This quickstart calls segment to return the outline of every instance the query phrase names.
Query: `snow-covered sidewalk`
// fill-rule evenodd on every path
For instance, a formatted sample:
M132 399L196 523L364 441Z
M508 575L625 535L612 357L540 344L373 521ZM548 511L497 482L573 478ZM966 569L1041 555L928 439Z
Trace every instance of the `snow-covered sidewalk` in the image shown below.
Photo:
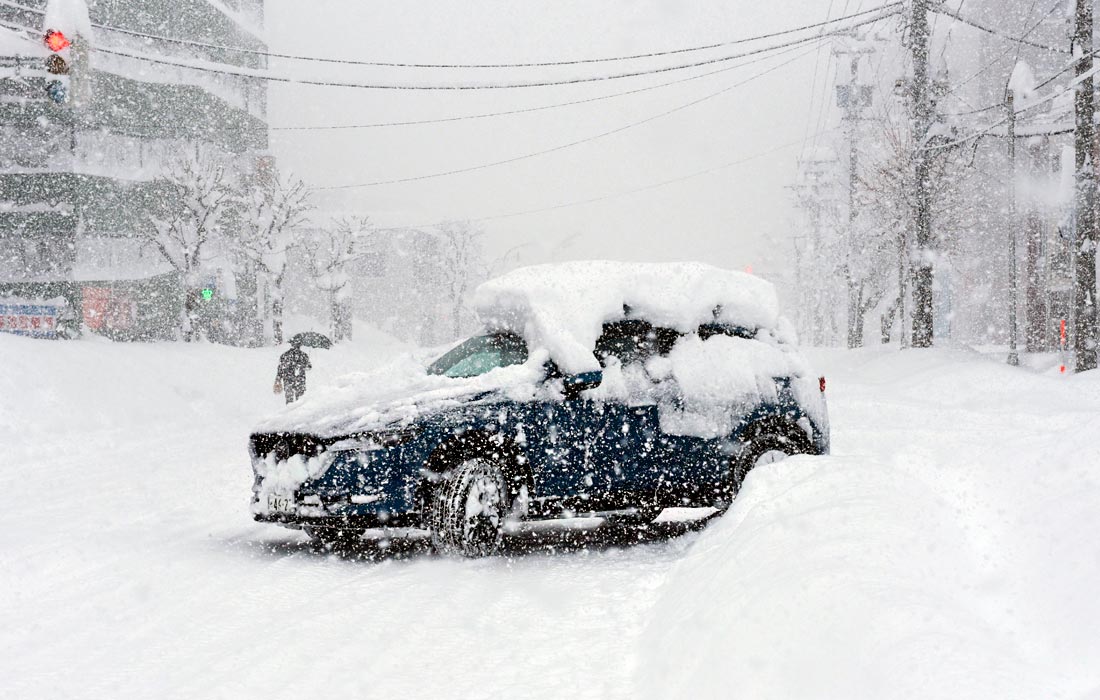
M1100 378L1035 375L962 352L826 352L814 357L828 378L835 454L828 458L799 458L752 476L732 512L702 533L630 547L540 549L506 558L470 562L424 555L416 546L345 558L313 553L298 534L250 521L246 432L279 401L269 394L277 352L208 346L52 343L0 336L0 443L6 447L0 481L0 698L282 698L342 695L359 698L634 697L873 698L896 697L1086 697L1100 689L1099 655L1100 508ZM316 379L389 359L375 344L318 354Z

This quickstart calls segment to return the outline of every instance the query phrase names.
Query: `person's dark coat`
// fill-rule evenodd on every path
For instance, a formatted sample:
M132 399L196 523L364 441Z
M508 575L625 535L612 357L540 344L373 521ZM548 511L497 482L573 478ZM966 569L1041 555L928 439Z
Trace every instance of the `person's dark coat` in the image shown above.
M312 366L307 354L298 347L293 347L280 357L277 373L277 382L281 383L287 403L294 402L304 394L306 387L306 373Z

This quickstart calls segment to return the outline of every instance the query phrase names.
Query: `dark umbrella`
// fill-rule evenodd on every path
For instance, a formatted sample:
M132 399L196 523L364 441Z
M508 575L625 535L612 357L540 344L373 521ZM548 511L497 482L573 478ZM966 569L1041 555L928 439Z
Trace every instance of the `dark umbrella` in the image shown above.
M332 346L332 341L326 336L320 333L314 332L305 332L297 334L290 338L289 345L296 347L306 347L322 349L330 349Z

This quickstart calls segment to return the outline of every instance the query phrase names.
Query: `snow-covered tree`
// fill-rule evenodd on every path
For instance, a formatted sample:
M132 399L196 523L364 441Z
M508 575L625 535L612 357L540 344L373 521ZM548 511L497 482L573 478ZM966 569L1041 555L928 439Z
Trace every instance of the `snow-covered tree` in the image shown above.
M258 286L261 298L258 307L264 326L265 339L276 344L283 343L283 288L287 267L288 258L298 243L297 237L312 207L308 200L309 191L304 182L289 175L284 175L272 164L248 177L243 184L238 206L239 226L231 245L239 257L248 262L262 280Z
M331 321L331 332L335 341L351 339L353 328L350 306L348 302L351 290L350 266L363 256L364 245L376 234L376 229L367 216L336 219L327 227L311 232L301 238L300 244L305 252L314 286L327 295Z
M794 188L799 206L805 215L804 232L796 237L802 328L811 342L837 343L836 328L847 326L848 347L857 347L866 342L865 326L869 315L882 306L882 337L889 338L900 326L899 340L906 345L914 264L916 207L914 173L918 152L908 126L910 115L903 94L882 101L859 122L858 163L853 179L847 166L834 154L838 149L820 147L802 158L800 180ZM971 172L964 150L940 145L952 139L943 124L937 124L937 131L925 147L934 236L929 252L932 265L948 273L954 259L958 234L973 209L964 196ZM936 89L941 94L944 86L937 82Z
M236 186L233 175L224 162L208 150L199 149L193 154L184 155L169 163L161 179L165 194L159 201L159 206L148 214L144 233L149 242L180 275L185 289L185 300L180 328L184 340L192 340L192 317L196 304L194 292L207 250L220 234L235 200Z
M438 242L438 266L440 278L449 307L454 337L462 336L463 319L467 314L468 297L471 291L486 275L482 241L484 231L467 221L450 221L439 225L433 232Z
M875 133L865 166L858 175L860 183L860 221L865 230L861 238L864 248L859 261L866 290L861 297L860 314L869 313L883 297L893 299L883 318L883 336L888 337L896 319L899 325L901 344L907 345L907 301L913 270L914 241L913 228L916 207L914 179L916 151L905 113L888 106L874 120ZM967 218L967 205L963 194L969 173L963 154L958 148L938 148L945 138L933 138L925 152L928 163L928 185L931 195L931 219L934 223L933 266L947 273L954 257L958 233Z

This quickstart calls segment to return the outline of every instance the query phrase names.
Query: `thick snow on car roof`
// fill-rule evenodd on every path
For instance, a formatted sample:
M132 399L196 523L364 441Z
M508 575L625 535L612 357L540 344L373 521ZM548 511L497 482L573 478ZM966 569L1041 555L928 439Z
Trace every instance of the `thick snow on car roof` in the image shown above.
M779 321L778 301L771 283L746 273L731 271L700 263L630 263L606 261L582 261L524 267L480 285L474 297L478 315L489 329L513 331L525 337L533 348L545 348L564 371L576 373L600 369L592 351L604 323L628 316L640 318L655 324L688 333L704 323L726 323L750 329L775 329Z

